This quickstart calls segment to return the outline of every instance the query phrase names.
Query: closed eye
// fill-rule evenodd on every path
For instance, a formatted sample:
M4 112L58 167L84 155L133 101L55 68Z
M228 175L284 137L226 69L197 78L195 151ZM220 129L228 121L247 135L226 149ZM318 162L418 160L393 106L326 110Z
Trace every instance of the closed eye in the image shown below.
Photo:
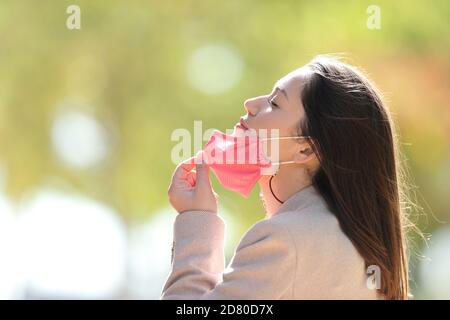
M280 107L275 103L273 99L270 99L269 102L270 105L275 107L278 108Z

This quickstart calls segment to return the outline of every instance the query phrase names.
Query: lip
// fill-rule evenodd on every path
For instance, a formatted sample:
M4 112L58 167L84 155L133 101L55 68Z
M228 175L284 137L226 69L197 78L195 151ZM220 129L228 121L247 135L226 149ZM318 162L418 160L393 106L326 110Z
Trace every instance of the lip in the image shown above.
M239 123L239 127L240 126L246 130L250 129L249 128L245 121L241 118Z

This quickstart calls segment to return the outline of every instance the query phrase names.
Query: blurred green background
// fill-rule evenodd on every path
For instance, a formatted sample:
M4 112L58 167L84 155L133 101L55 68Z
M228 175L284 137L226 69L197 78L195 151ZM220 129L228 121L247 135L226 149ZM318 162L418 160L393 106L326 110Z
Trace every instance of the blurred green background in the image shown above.
M419 240L412 265L412 289L417 298L450 298L450 232L446 222L450 217L450 104L450 1L165 1L23 1L0 2L0 212L1 253L10 266L0 267L0 283L8 283L0 293L4 298L65 297L85 297L156 298L169 268L172 223L176 213L168 207L167 189L175 164L171 162L172 132L178 128L186 128L193 134L194 120L201 120L203 128L230 129L244 113L244 99L269 92L276 81L290 71L305 64L316 54L345 53L352 63L362 67L384 93L401 135L401 145L413 178L418 203L424 210L414 217L422 231L433 236L428 249ZM222 210L228 223L227 260L245 231L265 214L255 187L249 200L223 189L213 177L214 188L220 195ZM66 8L73 3L81 8L81 30L68 30ZM367 7L373 4L381 8L381 29L369 29ZM110 266L113 260L116 270L96 284L93 279L104 272L98 265ZM96 222L91 222L97 209L109 212ZM91 289L63 281L77 277ZM103 230L108 217L116 219L113 227ZM55 202L78 208L71 214ZM85 204L91 214L79 214ZM61 275L50 272L56 265ZM75 260L83 269L74 267ZM112 243L121 250L111 249Z

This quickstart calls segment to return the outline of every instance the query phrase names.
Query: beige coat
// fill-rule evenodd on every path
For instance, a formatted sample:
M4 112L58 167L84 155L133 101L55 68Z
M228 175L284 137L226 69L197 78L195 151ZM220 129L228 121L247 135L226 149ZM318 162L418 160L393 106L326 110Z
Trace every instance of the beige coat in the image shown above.
M317 299L379 299L376 289L369 289L367 283L371 273L366 270L364 261L349 239L342 231L336 218L328 209L325 202L312 185L289 197L275 214L254 224L241 239L229 264L225 269L224 247L225 223L219 215L200 211L188 211L177 216L174 225L174 241L172 250L172 267L162 291L161 299Z

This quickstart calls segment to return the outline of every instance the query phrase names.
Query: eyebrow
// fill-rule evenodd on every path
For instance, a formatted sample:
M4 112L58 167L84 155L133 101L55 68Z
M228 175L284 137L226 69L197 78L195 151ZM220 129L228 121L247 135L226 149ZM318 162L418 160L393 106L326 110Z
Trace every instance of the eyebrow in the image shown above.
M274 89L277 90L281 91L284 95L287 101L289 101L289 99L286 91L285 90L280 88L281 87L276 86L275 87Z

